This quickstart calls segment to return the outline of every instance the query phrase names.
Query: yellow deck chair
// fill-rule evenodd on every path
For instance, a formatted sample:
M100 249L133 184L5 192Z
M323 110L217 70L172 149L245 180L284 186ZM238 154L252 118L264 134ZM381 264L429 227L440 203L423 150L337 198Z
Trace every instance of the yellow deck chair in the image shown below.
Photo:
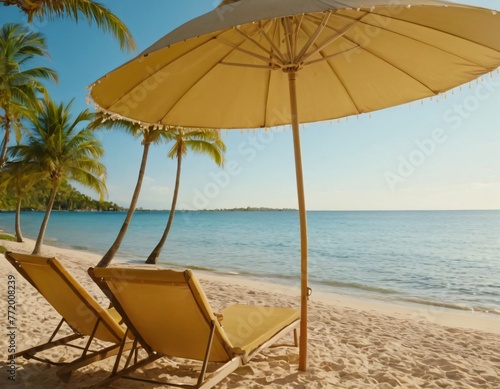
M186 388L211 388L237 368L246 363L261 350L271 346L279 339L293 331L294 335L294 346L298 346L296 330L300 323L300 313L296 309L272 307L263 307L235 304L223 310L221 315L215 316L201 287L191 270L179 271L154 269L114 268L89 268L89 274L113 303L121 315L136 341L148 355L142 359L137 358L137 351L132 349L124 366L119 369L120 355L117 359L111 375L96 385L106 385L120 378L125 378ZM176 357L199 361L200 365L196 369L194 380L184 383L160 382L129 375L133 371L163 357ZM166 373L170 375L185 374L174 369L166 369L160 375ZM135 354L134 363L130 361Z
M61 316L63 317L46 343L18 352L11 357L23 356L27 359L33 359L62 367L56 372L63 381L69 380L71 373L76 369L117 354L125 337L126 328L121 324L122 320L115 308L103 308L78 282L62 265L57 259L39 256L6 252L5 257L18 271L53 307ZM35 355L41 352L59 346L65 346L82 350L81 355L69 363L60 363ZM112 343L112 345L98 350L90 350L91 345L94 339ZM70 327L73 333L69 335L56 337L65 322ZM84 347L69 342L88 337L88 341ZM131 348L132 341L125 341L122 347Z

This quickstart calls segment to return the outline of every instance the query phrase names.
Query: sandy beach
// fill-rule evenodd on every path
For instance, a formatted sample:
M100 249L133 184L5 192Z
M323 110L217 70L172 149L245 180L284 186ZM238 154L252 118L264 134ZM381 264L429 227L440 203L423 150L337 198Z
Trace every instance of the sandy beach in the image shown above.
M266 350L247 365L238 369L219 384L218 388L414 388L500 388L500 317L493 315L453 311L428 307L385 303L314 291L309 306L309 367L307 372L298 372L298 349L281 347ZM98 362L75 372L67 385L57 378L56 369L40 362L18 358L16 362L16 382L10 381L5 361L8 353L7 322L7 299L5 294L0 307L4 333L0 348L0 387L39 388L74 388L88 386L105 377L112 366L113 358ZM6 260L0 261L0 278L5 292L9 275L16 276L16 347L18 351L37 344L46 339L61 318L36 290L24 280ZM196 272L215 311L236 302L251 304L299 307L298 288L289 287L232 277ZM43 255L57 257L64 265L103 305L107 305L107 300L85 272L101 258L97 254L44 246ZM34 242L17 243L0 240L0 244L12 251L30 253ZM162 387L121 379L113 386L119 388L141 388ZM154 378L162 374L162 363L166 362L161 360L145 368L145 377ZM62 361L71 358L72 352L65 352L60 348L48 351L50 358ZM112 265L120 265L116 259Z

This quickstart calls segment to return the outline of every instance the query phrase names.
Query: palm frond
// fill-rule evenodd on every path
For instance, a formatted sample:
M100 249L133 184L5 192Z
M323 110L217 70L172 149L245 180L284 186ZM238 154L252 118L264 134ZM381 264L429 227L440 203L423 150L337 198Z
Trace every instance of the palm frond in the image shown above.
M35 68L28 69L19 72L17 76L19 79L24 78L25 80L36 81L36 79L40 79L51 80L57 83L59 81L58 77L57 72L52 69L45 67L37 67ZM37 83L33 86L38 86L41 84Z
M46 67L28 67L28 61L33 59L37 56L49 56L45 40L42 34L30 31L25 27L18 24L6 23L0 29L0 110L3 110L5 119L3 123L5 127L4 143L10 136L10 126L15 131L16 141L20 142L22 126L20 125L22 118L38 110L31 108L37 107L37 93L46 93L46 90L39 80L42 79L58 81L56 72ZM5 159L3 147L0 161Z
M35 5L30 8L26 7L22 8L28 15L30 21L35 17L42 19L46 18L51 19L68 17L78 22L80 16L83 16L90 24L94 23L103 31L109 33L119 40L121 50L132 51L136 50L136 45L132 36L129 30L123 22L107 8L98 2L87 0L30 0ZM27 1L15 1L18 3L24 3Z
M225 163L225 159L224 154L226 150L226 147L220 136L220 132L217 130L195 129L189 130L179 128L172 130L176 137L175 143L169 151L167 156L172 159L177 158L179 152L184 157L189 149L196 153L206 155L214 161L219 166L223 167Z
M46 97L42 102L42 109L35 114L28 117L29 125L26 130L26 143L18 146L13 146L10 151L12 157L27 164L35 162L39 169L49 175L55 186L59 181L68 179L76 181L98 192L102 198L106 193L105 181L107 173L104 165L98 160L104 153L104 149L96 137L94 131L86 127L80 128L95 116L87 110L80 112L75 119L71 118L70 112L71 104L58 104Z

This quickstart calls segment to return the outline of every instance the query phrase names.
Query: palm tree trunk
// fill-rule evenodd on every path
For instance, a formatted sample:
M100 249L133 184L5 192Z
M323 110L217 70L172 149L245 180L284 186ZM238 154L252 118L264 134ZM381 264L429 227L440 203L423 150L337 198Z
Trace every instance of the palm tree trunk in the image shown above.
M117 237L112 245L107 252L95 267L107 267L110 263L114 257L120 246L126 233L136 207L142 185L144 175L149 151L150 143L145 143L143 153L139 174L136 186L133 195L130 206L127 213L126 217L120 230Z
M23 242L23 238L20 226L20 217L22 200L22 196L18 195L16 206L15 223L15 227L16 241L19 242Z
M10 139L10 121L8 117L8 115L6 115L5 129L5 133L4 138L2 143L2 147L0 153L0 170L2 170L5 165L7 161L6 156L8 146Z
M55 199L57 192L58 186L58 182L55 182L52 187L51 193L48 201L44 218L41 225L40 229L34 249L32 253L34 255L40 255L46 229L51 212Z
M182 160L182 150L179 148L177 155L177 162L178 160L177 168L176 179L173 197L170 211L169 216L166 227L162 236L159 242L149 256L145 263L148 264L156 264L166 240L172 224L173 222L176 204L178 195L180 180Z

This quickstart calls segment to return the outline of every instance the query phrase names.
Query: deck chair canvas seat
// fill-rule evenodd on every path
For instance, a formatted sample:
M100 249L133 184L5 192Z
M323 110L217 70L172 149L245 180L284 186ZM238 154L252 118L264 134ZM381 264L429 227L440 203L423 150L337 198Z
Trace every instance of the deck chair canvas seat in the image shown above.
M11 252L6 252L5 257L18 271L52 306L62 317L61 321L47 341L39 345L16 353L14 357L22 356L28 359L34 359L56 365L65 365L57 371L58 376L66 382L74 370L94 362L117 354L125 337L126 328L123 326L121 316L114 308L103 308L64 267L56 258L52 258ZM80 356L67 363L61 363L38 356L39 353L57 346L64 346L78 349L82 351ZM92 351L90 347L95 339L111 343L112 345ZM68 325L73 333L65 336L58 335L64 323ZM72 341L88 338L84 348ZM125 347L130 348L131 342L127 341Z
M263 349L269 347L285 335L293 332L295 347L297 343L296 330L300 323L300 313L297 309L274 307L263 307L235 304L224 309L221 316L215 316L201 287L191 270L180 271L157 269L112 268L90 268L89 274L113 303L138 343L148 356L142 359L135 358L135 362L128 364L134 351L130 352L127 363L119 369L119 356L110 376L96 385L107 385L120 378L127 378L188 388L210 388L216 384L241 365L248 363L253 356ZM136 377L129 374L161 357L174 357L200 361L199 373L194 383L179 383L154 381ZM212 368L213 363L221 365L216 371ZM175 371L165 371L175 376ZM207 373L209 363L212 369Z

